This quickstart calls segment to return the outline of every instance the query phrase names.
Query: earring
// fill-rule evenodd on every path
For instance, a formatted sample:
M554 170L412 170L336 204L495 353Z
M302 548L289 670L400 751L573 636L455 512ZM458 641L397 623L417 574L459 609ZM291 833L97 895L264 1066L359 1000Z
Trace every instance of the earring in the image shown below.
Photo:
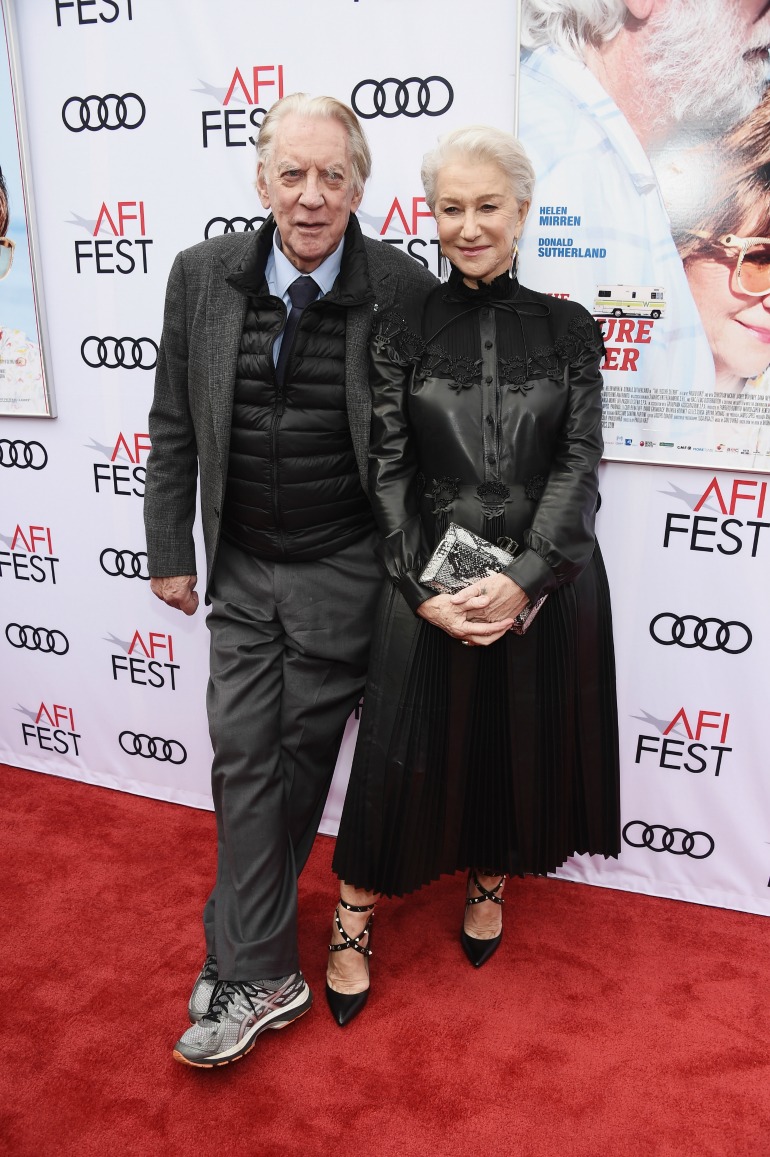
M515 236L511 257L511 264L509 270L509 278L513 280L517 277L518 269L518 238Z
M446 282L450 275L450 263L439 246L439 280L442 282Z

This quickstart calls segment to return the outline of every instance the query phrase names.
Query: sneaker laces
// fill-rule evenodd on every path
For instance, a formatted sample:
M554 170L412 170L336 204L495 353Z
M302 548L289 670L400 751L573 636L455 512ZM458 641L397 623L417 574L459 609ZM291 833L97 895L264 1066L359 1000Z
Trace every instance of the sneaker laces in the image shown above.
M218 974L217 961L215 955L208 955L205 959L201 974L201 979L205 981L218 981Z
M207 1012L200 1020L218 1023L223 1016L227 1015L229 1005L245 1001L254 1013L259 1013L254 1000L260 1005L270 993L258 985L237 982L219 981L214 989L210 1006Z

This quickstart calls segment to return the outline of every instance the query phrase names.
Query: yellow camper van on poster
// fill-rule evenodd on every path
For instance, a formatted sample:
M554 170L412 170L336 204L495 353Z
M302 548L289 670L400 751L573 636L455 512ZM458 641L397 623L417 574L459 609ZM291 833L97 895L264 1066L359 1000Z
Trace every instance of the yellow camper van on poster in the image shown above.
M599 285L597 288L593 312L595 316L634 317L646 317L657 319L664 315L666 306L664 288L659 286L619 285Z

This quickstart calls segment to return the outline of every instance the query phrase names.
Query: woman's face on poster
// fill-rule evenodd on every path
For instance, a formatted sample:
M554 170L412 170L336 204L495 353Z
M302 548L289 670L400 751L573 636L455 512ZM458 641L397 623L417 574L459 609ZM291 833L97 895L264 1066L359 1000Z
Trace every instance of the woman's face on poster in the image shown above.
M743 292L736 273L738 254L736 250L725 250L725 258L694 255L685 262L686 275L714 356L718 388L742 389L745 381L761 374L770 364L770 288L764 296L753 296ZM729 385L729 378L735 379L734 385Z

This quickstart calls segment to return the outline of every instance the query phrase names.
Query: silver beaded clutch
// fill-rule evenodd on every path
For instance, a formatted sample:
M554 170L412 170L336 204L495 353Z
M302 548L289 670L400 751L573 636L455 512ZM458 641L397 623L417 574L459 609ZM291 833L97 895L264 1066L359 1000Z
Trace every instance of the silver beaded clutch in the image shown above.
M440 593L453 593L492 573L502 572L514 559L518 544L509 539L505 540L507 549L495 544L452 522L436 547L419 577L419 581ZM525 633L547 596L542 596L534 605L530 604L519 613L510 629L517 634Z

